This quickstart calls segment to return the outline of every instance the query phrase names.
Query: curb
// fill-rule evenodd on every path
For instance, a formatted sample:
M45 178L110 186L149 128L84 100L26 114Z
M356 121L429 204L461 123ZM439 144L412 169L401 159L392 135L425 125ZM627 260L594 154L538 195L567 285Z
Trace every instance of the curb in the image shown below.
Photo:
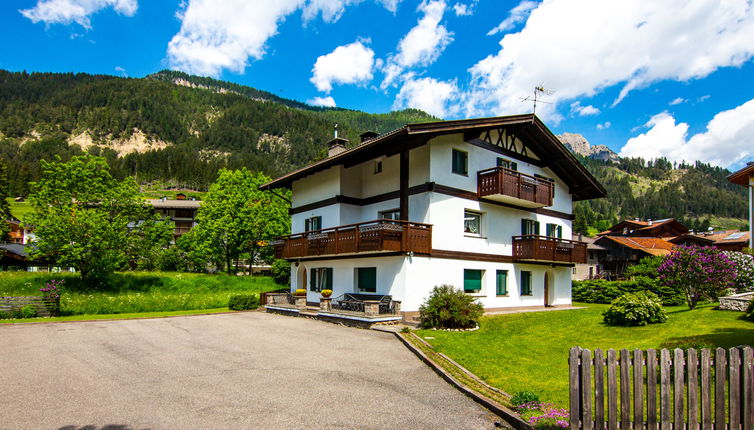
M4 326L27 325L47 324L70 323L96 322L105 321L118 321L137 320L160 319L186 317L233 314L250 312L254 312L257 310L245 310L243 311L232 311L214 312L177 315L151 316L128 318L111 318L89 319L64 320L62 321L41 321L19 322L10 322L0 323L0 327Z
M392 333L412 352L423 362L428 365L431 369L452 386L484 407L500 417L508 424L516 430L532 430L532 427L520 418L515 412L493 400L467 387L451 375L424 353L397 332L385 330L378 330ZM445 355L441 355L458 368L462 372L468 375L474 380L483 384L492 390L502 394L503 392L484 383L475 375L452 360L448 359ZM410 335L414 336L420 341L426 343L420 338L411 332Z

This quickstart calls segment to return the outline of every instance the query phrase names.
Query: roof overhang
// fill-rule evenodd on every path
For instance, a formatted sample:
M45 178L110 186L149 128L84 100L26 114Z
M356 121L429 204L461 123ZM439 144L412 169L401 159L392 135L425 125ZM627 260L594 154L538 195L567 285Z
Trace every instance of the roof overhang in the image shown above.
M350 167L381 156L390 156L425 145L432 138L443 135L464 133L464 140L478 137L483 132L504 127L515 127L516 134L536 153L548 156L542 161L542 166L550 169L569 186L574 200L584 200L603 197L607 194L605 189L544 124L540 119L533 114L511 116L419 123L412 123L364 142L343 152L287 174L260 186L260 189L291 188L293 182L318 172L340 165Z
M751 163L742 169L728 176L727 179L731 182L745 187L749 186L750 177L754 176L754 163Z

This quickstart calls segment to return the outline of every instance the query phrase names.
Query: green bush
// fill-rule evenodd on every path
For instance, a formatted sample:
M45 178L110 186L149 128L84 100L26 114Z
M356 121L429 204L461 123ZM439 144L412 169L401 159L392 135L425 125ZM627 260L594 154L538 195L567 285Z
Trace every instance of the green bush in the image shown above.
M579 281L573 281L572 294L573 300L577 302L590 303L610 304L614 300L624 294L631 292L648 291L657 294L665 306L676 306L685 304L685 297L681 291L677 291L661 284L656 279L646 276L635 276L634 280L618 281L609 281L600 279Z
M37 311L35 307L31 305L25 305L20 309L21 317L24 318L36 318L38 315Z
M442 285L434 287L428 299L420 307L420 312L421 326L425 328L466 329L476 327L479 319L483 313L483 306L474 300L476 299L466 294L461 290L457 289L449 285Z
M715 350L716 345L699 337L693 336L692 337L684 338L668 339L660 344L659 349L669 349L667 350L681 349L685 351L692 348L697 350L706 349Z
M13 316L11 312L0 311L0 320L5 319L11 319Z
M229 296L229 300L228 307L231 310L247 310L256 309L260 304L259 297L255 295L249 294L237 294Z
M527 404L540 401L538 394L534 392L525 390L523 391L519 391L513 394L510 401L513 406L516 407Z
M627 293L616 299L611 303L611 307L603 313L604 321L606 324L616 326L641 326L656 323L662 323L667 321L667 317L658 296L651 292L642 291L634 293Z
M283 285L290 285L291 264L287 261L282 259L278 259L280 260L275 260L271 266L271 272L273 280L277 283Z

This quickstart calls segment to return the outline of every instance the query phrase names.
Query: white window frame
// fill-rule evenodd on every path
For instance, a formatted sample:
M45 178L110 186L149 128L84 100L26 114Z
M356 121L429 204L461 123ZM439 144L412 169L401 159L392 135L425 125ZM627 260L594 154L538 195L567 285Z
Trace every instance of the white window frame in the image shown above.
M482 237L483 233L483 217L484 213L480 211L472 209L464 209L463 216L463 227L464 235L468 236L477 237ZM466 225L468 216L467 214L474 215L478 216L478 232L474 233L474 232L467 231Z

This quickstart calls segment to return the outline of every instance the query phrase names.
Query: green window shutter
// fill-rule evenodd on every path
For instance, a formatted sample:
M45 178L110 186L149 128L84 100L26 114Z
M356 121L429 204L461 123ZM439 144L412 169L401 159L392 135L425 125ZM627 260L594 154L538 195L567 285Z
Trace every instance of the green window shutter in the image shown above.
M333 269L331 268L326 268L325 271L325 280L324 285L325 289L328 289L332 290L333 286Z
M467 174L467 153L454 149L452 151L452 172L460 174Z
M507 289L507 270L496 270L496 295L500 296L508 294Z
M553 233L553 224L548 224L550 223L546 224L546 236L550 237L554 236Z
M534 233L532 234L539 236L540 234L540 225L539 221L535 221L534 224Z
M464 291L468 293L480 293L482 286L482 270L468 269L464 269Z
M517 162L515 162L511 161L510 163L510 167L511 169L516 171L518 170L517 167Z
M527 271L521 271L521 295L531 295L531 272Z
M305 218L305 231L311 231L311 219L307 218L306 220Z
M496 166L499 167L505 167L504 162L505 160L503 158L499 157L497 157L496 162Z
M357 268L357 273L358 287L360 291L367 292L376 292L376 268Z
M563 238L563 233L562 226L557 226L557 237L561 239Z
M521 222L521 234L524 235L528 235L529 233L529 225L528 220L524 219L522 219Z
M310 270L310 291L317 291L317 279L316 273L317 275L317 269L313 268L311 269Z
M312 229L314 230L318 230L322 228L322 217L320 216L318 216L313 218L313 223Z

